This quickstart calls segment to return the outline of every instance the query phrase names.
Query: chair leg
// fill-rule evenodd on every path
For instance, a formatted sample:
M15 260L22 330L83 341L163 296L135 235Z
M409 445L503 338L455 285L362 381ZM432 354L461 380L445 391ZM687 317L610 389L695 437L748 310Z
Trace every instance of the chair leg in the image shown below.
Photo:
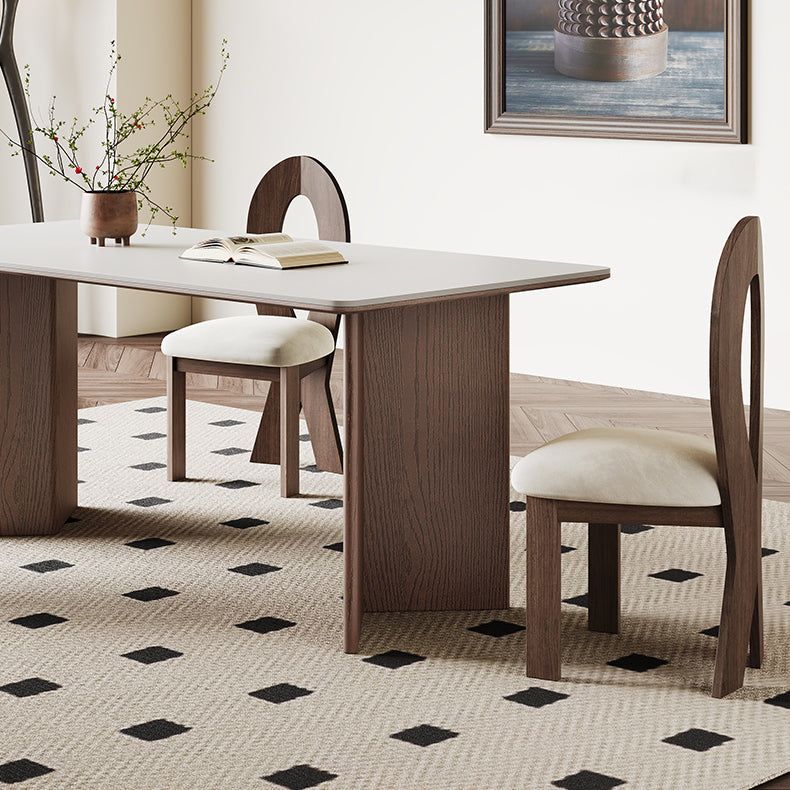
M561 553L560 524L557 513L556 503L552 500L526 497L526 676L550 680L559 680L561 676L561 642L560 621L561 599Z
M588 630L593 631L611 633L619 633L620 615L620 524L597 524L589 523L588 528L589 539L588 558Z
M177 359L168 355L166 376L167 382L167 480L172 481L184 480L185 476L185 446L186 374L176 369Z
M753 634L759 584L761 556L760 545L759 514L755 520L757 529L748 523L749 517L743 511L732 515L732 523L725 526L727 549L727 563L718 644L715 662L712 697L721 698L742 687L749 648L750 638ZM747 523L739 523L739 519Z
M270 385L250 459L251 463L279 464L280 460L280 390L278 381L272 381Z
M330 389L330 378L333 355L327 360L326 365L307 375L302 382L302 405L315 457L317 467L325 471L343 473L343 453L335 411Z
M761 668L764 651L763 620L762 577L762 557L760 556L758 560L759 562L757 582L757 589L751 625L750 636L750 645L748 665L751 668Z
M299 492L299 422L300 400L300 380L298 367L280 368L280 455L281 477L281 496L285 497L296 496Z

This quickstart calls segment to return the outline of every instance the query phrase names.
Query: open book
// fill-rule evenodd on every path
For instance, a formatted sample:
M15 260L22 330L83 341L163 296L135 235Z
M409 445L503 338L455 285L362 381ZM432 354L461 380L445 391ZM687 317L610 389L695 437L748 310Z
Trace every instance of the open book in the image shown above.
M196 244L183 252L179 257L185 259L210 261L241 264L280 269L347 262L339 252L318 241L295 241L288 235L281 233L260 234L207 239Z

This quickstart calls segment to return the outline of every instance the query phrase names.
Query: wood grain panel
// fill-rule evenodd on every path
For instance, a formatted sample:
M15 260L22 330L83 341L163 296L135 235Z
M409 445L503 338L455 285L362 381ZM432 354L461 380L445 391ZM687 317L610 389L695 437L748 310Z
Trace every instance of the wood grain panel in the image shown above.
M378 311L348 317L346 387L347 452L358 454L348 471L347 501L355 541L361 538L362 606L364 611L507 608L508 604L508 411L508 299L502 295Z
M525 547L526 569L526 588L525 621L527 631L526 676L550 680L561 680L561 624L560 607L556 604L561 598L561 526L554 500L525 497L526 535Z
M99 370L116 371L124 349L123 345L113 345L105 343L94 343L86 359L85 366Z
M0 389L0 478L0 535L51 534L58 531L77 504L76 424L77 384L76 284L52 279L0 274L0 369L3 383Z
M155 354L153 350L145 349L139 349L131 347L124 347L123 352L116 368L116 372L125 375L144 377L149 377Z

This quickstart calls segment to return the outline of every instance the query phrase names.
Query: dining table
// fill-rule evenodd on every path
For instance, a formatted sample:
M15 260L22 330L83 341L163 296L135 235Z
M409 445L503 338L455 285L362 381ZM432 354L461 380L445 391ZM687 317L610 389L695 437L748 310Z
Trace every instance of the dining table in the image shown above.
M509 607L509 305L511 293L594 282L611 276L607 267L488 255L333 242L348 263L283 270L180 259L178 254L200 240L228 234L209 229L150 226L129 245L92 246L73 220L0 226L0 536L53 534L60 530L77 506L77 283L88 283L341 314L344 320L344 625L343 650L357 653L365 611L500 610Z

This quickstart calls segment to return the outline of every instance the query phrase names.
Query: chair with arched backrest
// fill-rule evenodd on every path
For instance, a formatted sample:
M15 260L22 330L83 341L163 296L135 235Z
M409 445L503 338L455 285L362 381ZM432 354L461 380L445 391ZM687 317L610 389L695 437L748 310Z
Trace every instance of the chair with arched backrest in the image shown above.
M248 212L247 233L281 232L288 208L296 196L304 196L310 201L315 214L319 238L326 241L349 242L351 238L348 211L341 188L330 170L313 157L297 156L285 159L270 169L261 179L252 196ZM317 467L326 471L343 473L343 452L329 385L333 359L333 353L324 365L306 376L302 382L302 404L315 457ZM250 460L257 463L278 463L280 437L278 383L272 382ZM310 310L307 318L328 328L336 341L340 322L340 315ZM259 304L257 310L259 315L274 315L295 316L292 308Z
M240 316L204 321L172 332L163 339L162 350L167 358L168 438L167 472L169 481L185 478L185 424L186 372L190 372L270 381L270 386L250 461L281 464L281 496L292 496L299 492L299 471L298 418L303 407L318 467L327 471L342 472L342 447L329 385L340 316L333 314L311 311L306 319L295 318L292 308L259 303L256 316ZM332 173L314 157L296 156L278 163L264 175L253 194L248 213L247 232L259 234L281 231L289 205L299 194L307 197L315 212L320 239L345 242L350 240L348 213L342 192Z
M560 614L560 522L587 522L589 537L588 629L617 634L620 624L620 525L626 523L723 527L727 561L712 693L720 698L742 687L746 665L760 667L763 653L761 569L763 287L761 229L758 217L746 217L735 226L722 252L714 284L710 328L710 386L714 441L676 432L623 428L586 429L553 440L525 456L512 471L513 488L526 495L526 560L527 676L558 681L561 675ZM750 406L747 418L743 402L741 375L741 350L746 302L750 302Z

